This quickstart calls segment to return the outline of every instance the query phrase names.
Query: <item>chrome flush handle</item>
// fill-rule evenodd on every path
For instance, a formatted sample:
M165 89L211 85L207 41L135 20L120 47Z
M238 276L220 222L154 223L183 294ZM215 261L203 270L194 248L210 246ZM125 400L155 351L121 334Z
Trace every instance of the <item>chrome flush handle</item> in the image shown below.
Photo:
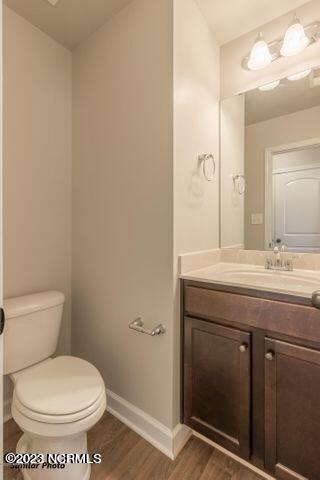
M5 324L5 313L3 308L1 308L0 311L0 334L1 336L4 330Z

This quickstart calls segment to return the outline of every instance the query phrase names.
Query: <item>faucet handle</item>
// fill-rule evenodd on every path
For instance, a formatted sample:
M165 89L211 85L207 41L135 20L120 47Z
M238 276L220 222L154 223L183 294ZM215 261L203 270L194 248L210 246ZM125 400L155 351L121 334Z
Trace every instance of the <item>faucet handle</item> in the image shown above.
M293 271L293 259L292 257L287 259L286 259L284 263L285 269L285 270L289 271Z
M269 270L272 269L273 265L273 262L270 256L267 256L266 258L265 265L265 269Z
M284 253L288 251L288 248L286 244L282 244L281 248L281 252Z

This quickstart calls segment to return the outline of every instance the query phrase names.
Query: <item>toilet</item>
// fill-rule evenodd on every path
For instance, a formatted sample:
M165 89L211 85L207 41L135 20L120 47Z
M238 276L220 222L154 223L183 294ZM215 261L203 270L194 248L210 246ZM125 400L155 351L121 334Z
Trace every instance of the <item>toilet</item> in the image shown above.
M24 433L17 444L16 453L58 454L67 453L87 454L87 433L101 418L106 408L106 396L104 382L98 370L90 363L82 359L70 356L52 357L56 350L65 298L61 292L50 291L6 300L4 304L6 323L4 334L4 374L9 375L14 385L12 405L12 414L14 419ZM22 470L24 480L89 480L91 471L90 463L77 464L69 463L63 468L41 466Z

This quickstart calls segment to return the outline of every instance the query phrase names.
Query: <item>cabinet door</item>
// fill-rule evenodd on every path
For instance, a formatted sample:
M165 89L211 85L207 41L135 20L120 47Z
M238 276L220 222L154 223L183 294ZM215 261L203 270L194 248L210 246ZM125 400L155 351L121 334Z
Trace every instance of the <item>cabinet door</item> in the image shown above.
M250 403L251 337L250 333L187 317L185 321L184 366L184 421L188 426L234 453L248 459L250 455Z
M266 468L275 473L277 478L284 480L319 480L320 476L320 352L291 344L270 339L266 339L265 344L265 410L265 458Z

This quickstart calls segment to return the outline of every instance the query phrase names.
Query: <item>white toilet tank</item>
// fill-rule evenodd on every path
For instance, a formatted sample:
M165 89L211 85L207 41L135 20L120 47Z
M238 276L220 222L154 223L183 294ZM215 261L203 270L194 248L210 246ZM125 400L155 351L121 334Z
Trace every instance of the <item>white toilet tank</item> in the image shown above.
M4 375L15 373L48 358L53 355L56 349L60 328L65 297L62 293L54 291L50 291L26 296L8 299L4 301L4 308L6 319L4 334Z

